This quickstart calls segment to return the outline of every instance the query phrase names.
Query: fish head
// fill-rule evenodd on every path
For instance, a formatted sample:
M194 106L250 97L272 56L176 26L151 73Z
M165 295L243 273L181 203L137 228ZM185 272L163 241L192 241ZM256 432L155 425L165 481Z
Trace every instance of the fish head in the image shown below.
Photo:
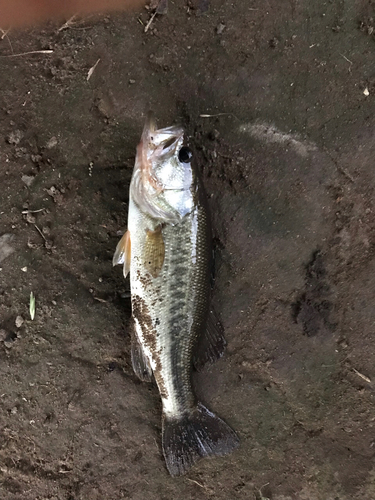
M140 208L152 217L165 222L176 222L183 216L191 211L194 205L194 177L191 163L192 157L192 152L185 144L184 129L179 126L174 126L158 129L151 113L147 119L138 148L132 182L131 191L133 198Z

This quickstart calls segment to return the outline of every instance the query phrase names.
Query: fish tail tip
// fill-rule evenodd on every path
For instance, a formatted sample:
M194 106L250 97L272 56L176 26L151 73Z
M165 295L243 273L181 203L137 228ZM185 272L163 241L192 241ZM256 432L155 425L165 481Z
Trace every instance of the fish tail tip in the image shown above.
M177 476L185 474L197 461L204 457L223 456L235 450L239 445L239 439L235 432L222 420L210 411L202 404L198 402L198 406L191 412L178 419L169 418L165 416L163 419L163 451L168 471L173 476Z

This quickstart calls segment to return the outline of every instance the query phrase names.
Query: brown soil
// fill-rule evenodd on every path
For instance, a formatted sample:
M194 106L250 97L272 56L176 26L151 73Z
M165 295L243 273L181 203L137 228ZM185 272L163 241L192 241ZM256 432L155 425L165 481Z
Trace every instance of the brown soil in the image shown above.
M11 31L0 41L0 238L0 259L0 498L4 500L224 499L321 500L375 500L375 416L374 412L375 344L374 96L375 5L372 1L343 2L224 0L170 2L169 14L157 17L146 34L143 29L151 15L147 12L85 18L63 30L52 24L26 32ZM136 148L148 106L153 109L162 127L179 121L187 127L207 191L213 218L216 253L215 304L224 325L229 347L223 359L194 377L200 398L238 431L242 446L230 456L201 462L184 478L169 477L161 453L161 408L156 386L139 382L133 373L130 360L128 283L110 262L121 230L126 228L128 188ZM32 322L28 312L30 291L36 295L36 316ZM41 50L54 51L20 56L16 54ZM88 71L100 59L88 82Z

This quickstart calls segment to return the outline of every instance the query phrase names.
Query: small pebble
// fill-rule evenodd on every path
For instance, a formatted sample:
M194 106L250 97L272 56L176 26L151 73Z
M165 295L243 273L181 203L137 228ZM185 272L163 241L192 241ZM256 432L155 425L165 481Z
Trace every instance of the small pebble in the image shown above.
M10 144L17 145L19 144L23 136L22 132L19 130L14 130L16 131L12 131L7 138L7 142Z
M30 187L35 178L34 176L24 175L22 175L21 179L27 187Z
M221 35L222 34L226 27L224 24L221 23L217 26L216 31L218 35Z
M46 149L51 149L57 145L58 143L57 139L54 135L47 143L46 145Z
M21 316L17 316L15 322L16 327L19 328L23 325L24 321L23 317Z
M46 190L48 194L52 197L54 197L58 192L58 191L55 186L51 186L50 188Z

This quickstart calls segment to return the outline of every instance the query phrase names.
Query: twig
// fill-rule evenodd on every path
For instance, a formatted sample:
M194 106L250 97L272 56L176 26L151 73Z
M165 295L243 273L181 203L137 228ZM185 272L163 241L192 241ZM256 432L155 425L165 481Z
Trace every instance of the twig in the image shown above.
M269 482L267 483L262 486L261 487L258 491L260 496L260 500L269 500L268 497L264 497L262 491L262 490L265 486L269 485Z
M354 368L353 367L353 371L361 378L366 381L366 382L371 384L372 382L370 378L364 375L358 371Z
M74 18L79 14L75 14L65 22L57 31L58 32L60 32L64 30L65 29L70 28L73 23L72 20L73 22Z
M337 168L339 171L340 172L352 182L353 182L354 184L355 180L351 174L344 168L339 166L337 166Z
M2 34L0 38L0 40L2 40L7 36L11 29L11 27L10 27L6 30L4 30L0 28L0 30Z
M32 51L14 54L8 55L1 55L0 57L2 58L6 58L22 56L28 55L39 54L49 54L53 53L53 50L39 50L35 51Z
M35 223L34 226L39 233L41 235L45 242L47 241L44 235L40 229Z
M107 303L108 301L104 299L100 298L96 296L93 296L94 300L96 300L102 303Z
M352 66L353 62L349 60L346 56L340 53L341 56L348 62L349 62Z
M47 210L44 208L40 208L42 209L34 210L26 210L22 211L22 214L35 213L41 212Z
M87 81L89 81L97 66L101 59L99 58L96 62L90 69L88 72L87 79Z
M9 44L12 54L13 56L14 54L14 52L12 44L10 39L8 35L6 33L5 35L7 40Z
M157 11L155 11L152 15L150 19L146 25L144 29L144 31L146 34L151 25L153 21L157 14Z

